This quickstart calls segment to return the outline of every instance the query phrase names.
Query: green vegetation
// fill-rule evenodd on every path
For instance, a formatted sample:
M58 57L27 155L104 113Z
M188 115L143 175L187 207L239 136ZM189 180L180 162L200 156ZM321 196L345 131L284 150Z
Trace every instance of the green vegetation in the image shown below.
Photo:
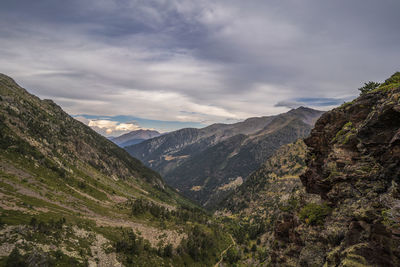
M183 240L181 244L177 250L179 254L184 255L189 255L194 262L201 262L205 265L209 265L215 262L216 257L218 256L218 252L229 245L229 241L223 233L222 229L217 225L213 225L209 230L199 225L195 225L191 230L187 238Z
M348 143L351 138L355 136L356 130L352 123L353 122L347 122L347 123L343 125L342 129L337 132L335 136L332 140L331 142L334 143L339 141L340 143L344 145Z
M298 199L293 196L292 195L286 204L280 206L280 210L284 211L285 212L292 212L296 211L299 207L300 204Z
M392 89L400 87L400 72L396 72L389 78L384 81L386 82L380 83L370 81L364 84L364 86L358 89L360 91L360 95L366 94L371 92L392 90Z
M379 86L380 86L380 83L375 82L371 81L368 82L363 84L365 85L357 90L361 91L360 92L360 95L366 94L366 93L370 92L375 89Z
M236 224L232 226L233 237L234 237L238 244L248 244L250 240L255 240L259 237L264 233L266 232L267 228L266 222L265 219L259 216L254 216L254 218L251 218L251 221L247 220L243 220L239 223L241 224Z
M233 264L237 262L242 258L241 251L239 250L234 246L230 248L229 248L227 252L225 257L224 258L225 261L231 264Z
M184 205L180 205L173 210L170 210L162 206L156 204L143 198L140 198L133 201L131 205L132 215L139 218L152 218L158 222L162 223L170 221L176 224L185 224L188 222L206 223L210 219L208 215L201 208Z
M137 235L131 230L126 230L123 234L122 238L115 243L115 248L117 253L121 253L125 255L125 261L127 265L131 265L135 262L139 261L141 256L142 258L145 254L149 254L153 253L156 254L160 252L159 256L163 256L162 250L161 246L158 251L156 248L152 248L149 242L142 237Z
M87 266L87 263L81 263L75 259L66 255L62 251L58 250L52 252L34 251L21 255L18 249L16 247L3 263L5 267L11 267L34 266L52 266L57 267L80 266Z
M331 209L328 205L324 203L324 204L309 203L303 207L300 211L299 215L301 220L310 225L321 225L323 224L326 217L330 214L331 210Z
M385 82L380 85L376 90L383 91L385 91L392 90L392 89L400 87L400 72L397 72L394 74L389 78L385 80Z
M163 262L167 263L171 263L175 266L209 266L214 263L219 252L229 244L220 228L216 224L207 229L203 226L196 224L189 229L188 238L183 239L180 245L174 250L172 244L164 244L160 243L158 247L152 247L149 242L145 240L139 235L130 230L125 231L120 239L115 244L115 250L123 256L123 262L128 266L137 266L139 262L142 264L146 263L153 266L158 265Z
M56 221L51 219L47 222L41 220L33 216L25 227L20 229L16 228L8 234L10 235L8 242L14 242L15 246L11 254L2 261L3 266L87 266L87 257L91 254L90 249L90 242L93 241L86 238L78 238L77 242L73 242L70 238L74 237L72 225L66 223L66 219L62 218ZM44 251L43 248L46 244L58 247L62 243L68 244L68 249L79 251L80 258L78 259L69 256L59 249L56 250ZM17 240L24 240L24 242L16 242ZM42 246L37 246L37 244L42 244ZM19 252L23 250L23 255Z

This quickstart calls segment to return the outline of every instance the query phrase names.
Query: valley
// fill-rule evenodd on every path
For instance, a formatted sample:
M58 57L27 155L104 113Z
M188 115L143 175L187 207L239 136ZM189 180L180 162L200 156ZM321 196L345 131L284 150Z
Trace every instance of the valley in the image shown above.
M76 121L50 100L42 100L30 94L5 75L0 75L0 213L0 266L320 266L396 266L400 264L399 214L400 141L400 73L396 73L379 86L364 92L357 98L325 113L302 107L277 116L250 119L237 124L227 125L214 125L201 129L184 129L149 139L127 149L140 148L146 164L157 167L171 185L180 185L177 191L167 184L161 175L147 167L124 150L80 122ZM192 198L213 211L208 211L188 199L189 193L194 194ZM233 179L223 179L210 172L215 169ZM221 195L204 194L206 188L209 192L224 191ZM212 200L212 205L202 202L200 196ZM174 181L171 177L183 177L181 181ZM213 178L204 179L204 173Z
M169 133L162 136L150 139L136 145L130 146L125 148L131 155L139 159L146 165L161 174L167 183L189 198L209 209L214 208L216 204L244 181L248 175L259 168L280 146L291 143L308 135L314 123L323 112L307 108L301 107L282 114L266 117L250 118L242 122L231 124L216 124L200 129L184 129Z
M99 1L1 0L0 16L0 267L400 267L400 15L400 1L338 1L146 0Z

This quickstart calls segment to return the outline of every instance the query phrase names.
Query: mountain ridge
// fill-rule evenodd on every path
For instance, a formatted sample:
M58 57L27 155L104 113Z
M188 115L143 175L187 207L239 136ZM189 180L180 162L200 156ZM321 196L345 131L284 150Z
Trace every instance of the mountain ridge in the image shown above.
M141 129L133 131L126 133L117 137L111 137L110 140L117 144L117 145L121 147L125 147L133 145L138 144L144 141L161 135L162 134L155 130L144 129Z
M323 112L303 107L278 115L252 118L233 124L214 124L200 129L188 128L169 133L126 148L129 153L143 161L145 165L150 167L160 172L168 184L176 188L186 196L207 207L211 207L255 170L282 145L292 142L301 137L305 137L311 130L312 124Z

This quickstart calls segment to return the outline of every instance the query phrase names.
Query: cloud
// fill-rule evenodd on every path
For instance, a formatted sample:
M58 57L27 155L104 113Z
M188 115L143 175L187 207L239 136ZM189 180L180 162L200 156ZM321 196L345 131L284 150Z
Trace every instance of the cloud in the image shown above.
M309 97L311 98L298 98L290 100L280 101L274 105L276 106L274 107L279 107L296 108L302 106L312 107L318 109L327 110L342 104L354 98L353 96L348 96L350 97L340 98L315 98Z
M96 126L98 121L107 121L99 123L105 125L110 127L108 128L115 128L115 125L121 125L125 129L138 129L136 128L143 129L156 130L162 133L169 132L178 129L191 127L194 128L198 128L205 127L206 124L189 121L174 121L152 120L131 116L117 116L95 115L80 114L73 117L87 125L91 122L91 124ZM102 129L98 127L94 127L100 134L106 135L107 127ZM181 111L181 114L186 114L189 112ZM237 122L233 119L228 119L233 122ZM193 114L193 111L188 113Z
M304 105L304 103L293 101L280 101L273 106L278 107L286 107L291 109L296 108L297 108Z
M144 128L138 125L137 123L133 122L125 122L127 123L105 119L89 119L84 116L77 116L74 118L82 122L90 127L99 133L105 136L119 136L126 133L133 131L140 130L146 130L149 128ZM154 129L150 129L148 130L152 130Z
M275 114L301 104L327 109L340 104L342 100L358 94L357 88L369 80L382 81L398 69L400 58L398 51L400 18L397 13L400 7L398 0L379 1L365 0L323 2L318 0L292 1L255 1L226 0L216 1L152 0L144 1L134 0L112 1L99 0L54 2L49 0L21 1L3 0L0 12L0 71L13 77L31 92L43 98L52 98L71 114L109 115L127 115L154 120L199 124L235 121L249 117Z

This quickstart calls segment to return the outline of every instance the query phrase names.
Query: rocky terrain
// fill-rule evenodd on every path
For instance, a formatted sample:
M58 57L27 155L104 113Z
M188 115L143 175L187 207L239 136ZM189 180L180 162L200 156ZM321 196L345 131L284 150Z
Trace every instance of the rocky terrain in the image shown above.
M113 137L109 139L114 142L116 144L121 147L125 147L133 145L138 144L144 141L161 135L158 131L152 130L145 130L141 129L139 130L135 130L117 137Z
M396 73L377 88L365 92L355 100L322 115L316 124L309 137L304 140L308 150L300 148L300 143L284 148L269 160L259 171L254 173L241 188L223 202L217 214L223 214L239 225L248 225L236 229L238 237L245 236L232 255L240 255L229 258L231 262L240 262L246 264L277 266L400 266L400 197L399 193L400 155L400 73ZM289 175L285 170L284 161L276 161L283 156L284 160L289 160L291 167L298 163L298 168L290 168ZM267 225L257 224L254 215L268 220L259 220Z
M198 266L211 265L219 260L213 255L218 255L232 243L230 237L222 231L223 227L200 209L166 185L159 174L149 169L126 152L82 123L72 118L51 100L42 100L30 94L5 75L0 75L0 266L134 266L189 265Z
M275 235L279 244L272 255L272 261L278 265L290 260L301 265L330 266L400 266L400 253L399 225L400 215L399 211L400 139L400 73L397 73L375 90L363 94L352 102L324 114L317 122L310 136L305 141L310 151L307 156L307 169L301 180L308 193L317 194L332 210L319 225L308 225L306 221L298 221L296 217L291 216L283 217L277 229L286 224L285 235Z
M305 169L306 144L300 139L294 143L282 146L256 171L251 174L242 185L237 188L218 205L224 208L226 212L238 215L242 217L251 216L257 213L262 216L266 215L269 216L276 212L279 212L280 208L288 204L287 201L298 196L293 192L301 192L305 197L306 193L300 181L299 176L304 173Z
M234 124L216 124L200 129L183 129L148 140L140 144L132 146L126 148L129 153L143 161L146 165L160 172L168 184L177 189L186 196L196 201L207 208L211 208L230 192L244 181L250 173L256 170L281 146L293 142L297 139L308 135L314 122L323 112L301 107L283 114L269 117L251 118L245 121Z
M305 189L299 177L306 170L306 144L300 139L294 143L282 146L256 171L249 176L244 183L233 191L219 204L215 215L230 218L232 226L232 231L237 242L237 254L241 256L235 260L245 265L263 266L268 260L275 238L274 234L276 225L283 214L298 213L302 207L308 203L320 203L319 197L315 195L307 194Z

